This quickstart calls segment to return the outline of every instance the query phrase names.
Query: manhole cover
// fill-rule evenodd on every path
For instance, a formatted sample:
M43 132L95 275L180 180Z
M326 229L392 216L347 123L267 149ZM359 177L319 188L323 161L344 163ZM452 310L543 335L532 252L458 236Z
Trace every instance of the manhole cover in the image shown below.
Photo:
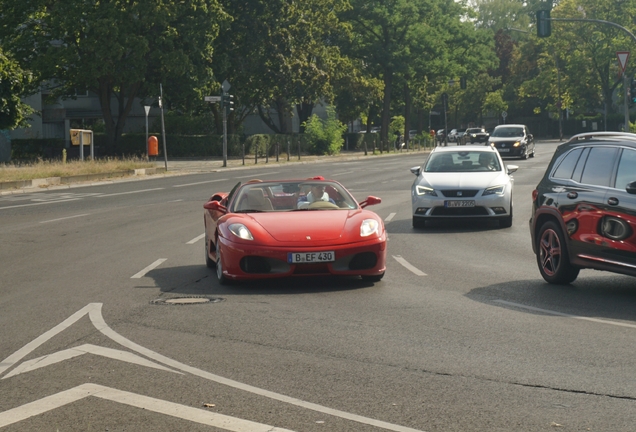
M223 301L223 298L194 297L175 297L177 298L160 299L154 300L150 303L155 304L183 305L199 304L206 303L215 303Z

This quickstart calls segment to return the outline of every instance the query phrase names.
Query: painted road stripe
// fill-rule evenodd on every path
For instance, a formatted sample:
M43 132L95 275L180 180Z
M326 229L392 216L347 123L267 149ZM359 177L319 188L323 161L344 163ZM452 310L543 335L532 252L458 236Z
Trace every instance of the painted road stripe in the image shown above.
M393 256L394 259L403 266L415 274L419 276L426 276L426 273L423 272L412 265L403 258L401 256L397 255L398 256Z
M396 432L423 432L419 430L374 419L312 403L229 379L191 366L162 355L144 347L122 336L110 328L104 320L101 311L103 303L91 303L86 306L50 330L35 339L5 359L0 362L0 375L34 350L81 319L84 315L88 314L91 322L97 330L116 343L157 362L207 380L211 381L237 389L303 408L364 424L369 425ZM0 412L0 428L2 421Z
M193 244L205 237L205 233L202 234L187 242L186 244Z
M41 202L28 204L16 205L14 206L0 207L0 210L17 208L34 206L50 204L80 200L80 198L75 198L71 199L68 199L52 201Z
M229 179L215 179L217 180L212 180L199 182L186 184L174 185L172 186L176 188L181 187L191 186L203 184L212 183L216 182L225 181Z
M257 175L252 174L252 175L236 177L234 177L238 179L247 178L257 178L262 176L269 175L277 174L280 172L269 172L265 173L261 173Z
M347 172L343 172L330 175L331 178L333 178L344 175L348 174L352 174L356 172L357 171L345 171Z
M588 321L596 323L606 324L623 327L632 328L636 329L636 325L632 324L619 322L600 319L587 317L568 314L550 310L533 307L498 299L499 300L494 300L494 302L514 307L552 315Z
M88 214L80 214L78 215L77 215L66 217L55 219L43 221L39 222L41 223L46 223L59 221L69 219L86 216L90 215Z
M385 220L385 222L390 222L396 214L397 213L390 213Z
M163 188L155 188L151 189L139 190L134 191L117 193L109 194L107 194L96 196L97 198L114 196L132 194L147 192L161 190L165 189Z
M157 267L161 264L167 260L168 259L158 259L153 263L139 272L132 276L131 278L142 278L147 273Z
M86 383L10 410L0 413L0 427L4 427L83 399L90 396L122 404L217 428L234 432L243 432L247 431L260 432L294 432L290 430L245 420L234 417L150 397L90 383Z

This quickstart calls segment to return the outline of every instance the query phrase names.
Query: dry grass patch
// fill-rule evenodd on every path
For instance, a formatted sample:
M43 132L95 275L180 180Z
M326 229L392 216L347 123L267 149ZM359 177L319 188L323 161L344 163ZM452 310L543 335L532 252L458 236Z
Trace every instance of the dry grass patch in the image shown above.
M105 159L101 160L77 161L69 161L65 163L58 161L39 161L34 163L22 164L0 164L0 182L27 180L42 178L57 177L64 177L80 175L105 173L146 168L152 168L156 167L155 163L146 161L142 159Z

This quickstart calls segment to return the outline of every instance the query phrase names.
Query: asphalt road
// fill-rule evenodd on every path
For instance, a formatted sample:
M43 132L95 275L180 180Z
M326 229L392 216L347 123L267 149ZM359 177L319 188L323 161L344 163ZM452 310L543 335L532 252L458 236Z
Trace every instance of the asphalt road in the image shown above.
M276 166L162 178L0 197L0 430L5 431L388 431L634 431L636 422L636 361L633 348L636 335L636 285L633 278L585 270L571 286L549 287L540 277L530 245L528 226L531 193L555 149L555 143L539 143L535 159L506 162L521 166L515 176L513 228L500 229L495 222L437 223L421 232L411 229L410 186L414 178L408 168L422 163L422 153L325 164ZM236 182L256 178L301 178L315 175L338 179L360 200L371 194L382 198L382 204L370 208L384 218L389 234L387 274L376 285L357 280L299 279L221 287L203 261L203 203L216 191L229 190Z

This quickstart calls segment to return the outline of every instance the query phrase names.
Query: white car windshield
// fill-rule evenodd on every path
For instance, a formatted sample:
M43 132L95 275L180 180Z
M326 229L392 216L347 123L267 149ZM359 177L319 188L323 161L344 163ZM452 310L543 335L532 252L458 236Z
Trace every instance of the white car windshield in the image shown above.
M523 128L515 127L499 127L494 130L491 136L494 137L520 137L524 136Z
M429 158L424 168L424 172L476 172L501 171L501 166L497 157L494 152L478 151L459 151L455 152L448 152L432 153Z

